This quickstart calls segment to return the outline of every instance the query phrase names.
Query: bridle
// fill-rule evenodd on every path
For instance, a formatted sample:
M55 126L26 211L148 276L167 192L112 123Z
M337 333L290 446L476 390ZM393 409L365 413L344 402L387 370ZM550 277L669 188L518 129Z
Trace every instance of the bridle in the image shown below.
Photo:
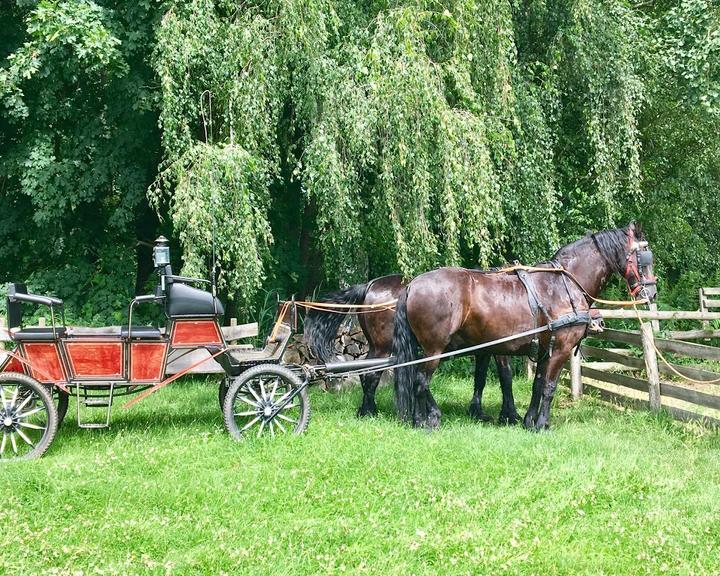
M639 296L643 299L651 301L646 287L656 285L656 277L650 273L650 269L653 263L653 253L648 247L648 241L636 241L634 229L631 229L628 238L628 242L626 250L626 266L624 276L626 280L629 292L634 299Z

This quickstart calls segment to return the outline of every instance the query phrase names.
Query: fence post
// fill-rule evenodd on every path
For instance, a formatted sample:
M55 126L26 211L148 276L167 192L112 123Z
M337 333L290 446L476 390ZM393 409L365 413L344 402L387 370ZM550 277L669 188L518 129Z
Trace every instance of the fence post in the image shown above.
M648 383L649 403L651 411L659 411L661 408L660 383L656 352L654 346L654 337L652 327L648 321L641 324L641 336Z
M660 327L659 320L655 319L650 321L652 326L653 332L657 333L660 331ZM657 307L657 302L653 302L649 304L649 310L653 312L657 312L658 308Z
M42 316L38 318L38 327L46 327L46 318Z
M581 356L578 349L574 348L571 354L570 361L571 391L573 400L579 400L583 393L583 388L581 370Z
M528 357L527 359L526 357L526 369L527 377L530 381L531 383L534 381L536 368L536 363L534 362Z
M5 322L5 318L1 316L0 317L0 333L4 333ZM4 339L0 340L0 350L4 350L5 346Z
M237 318L231 318L230 321L230 326L233 327L237 326Z
M700 312L708 312L707 308L705 304L705 299L704 288L699 288L699 296ZM705 320L702 323L702 328L707 331L710 327L709 321Z

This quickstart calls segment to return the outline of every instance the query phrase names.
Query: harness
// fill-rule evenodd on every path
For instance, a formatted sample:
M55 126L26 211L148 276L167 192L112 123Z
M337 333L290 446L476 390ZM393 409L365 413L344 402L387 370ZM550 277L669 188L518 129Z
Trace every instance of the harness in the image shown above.
M573 311L553 319L537 293L530 273L526 269L519 268L514 271L527 292L529 306L536 328L541 326L538 312L542 313L545 318L547 328L551 334L548 350L548 356L552 356L557 330L568 327L583 325L589 328L595 319L590 311L583 310L578 311L575 301L570 291L564 274L560 274L564 287ZM537 332L531 342L530 359L537 362L539 351L539 340ZM557 261L551 261L552 268L557 269L562 268ZM586 336L588 331L586 328Z

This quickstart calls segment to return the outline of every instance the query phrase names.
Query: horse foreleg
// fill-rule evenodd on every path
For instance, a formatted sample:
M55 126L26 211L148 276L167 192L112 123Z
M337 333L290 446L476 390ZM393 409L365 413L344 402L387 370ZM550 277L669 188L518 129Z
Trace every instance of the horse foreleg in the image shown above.
M543 385L541 406L535 424L535 430L539 431L543 429L549 428L550 412L551 405L557 386L557 381L562 368L569 356L569 351L564 353L559 350L548 363Z
M361 375L361 380L363 391L363 398L362 403L357 412L357 417L372 416L377 415L377 408L375 398L376 390L381 378L381 372L373 372L362 376Z
M495 359L497 371L502 393L502 407L499 416L499 423L502 424L514 425L521 421L516 409L512 388L512 370L510 364L510 359L506 356L496 356Z
M547 359L537 363L535 377L533 383L531 400L527 411L525 415L523 424L526 429L534 428L538 415L540 407L540 403L543 395L543 391L545 372L547 365Z
M474 388L474 393L469 408L470 415L475 419L483 421L490 421L491 417L483 412L482 407L482 396L486 382L490 356L485 354L476 354L475 359Z

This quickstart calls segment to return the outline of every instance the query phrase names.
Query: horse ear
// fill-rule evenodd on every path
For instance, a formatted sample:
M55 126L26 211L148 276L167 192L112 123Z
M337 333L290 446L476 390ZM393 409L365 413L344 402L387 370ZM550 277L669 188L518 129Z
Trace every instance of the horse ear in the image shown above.
M638 221L633 221L631 225L633 226L635 234L636 239L640 240L644 240L645 236L644 231L640 222Z

